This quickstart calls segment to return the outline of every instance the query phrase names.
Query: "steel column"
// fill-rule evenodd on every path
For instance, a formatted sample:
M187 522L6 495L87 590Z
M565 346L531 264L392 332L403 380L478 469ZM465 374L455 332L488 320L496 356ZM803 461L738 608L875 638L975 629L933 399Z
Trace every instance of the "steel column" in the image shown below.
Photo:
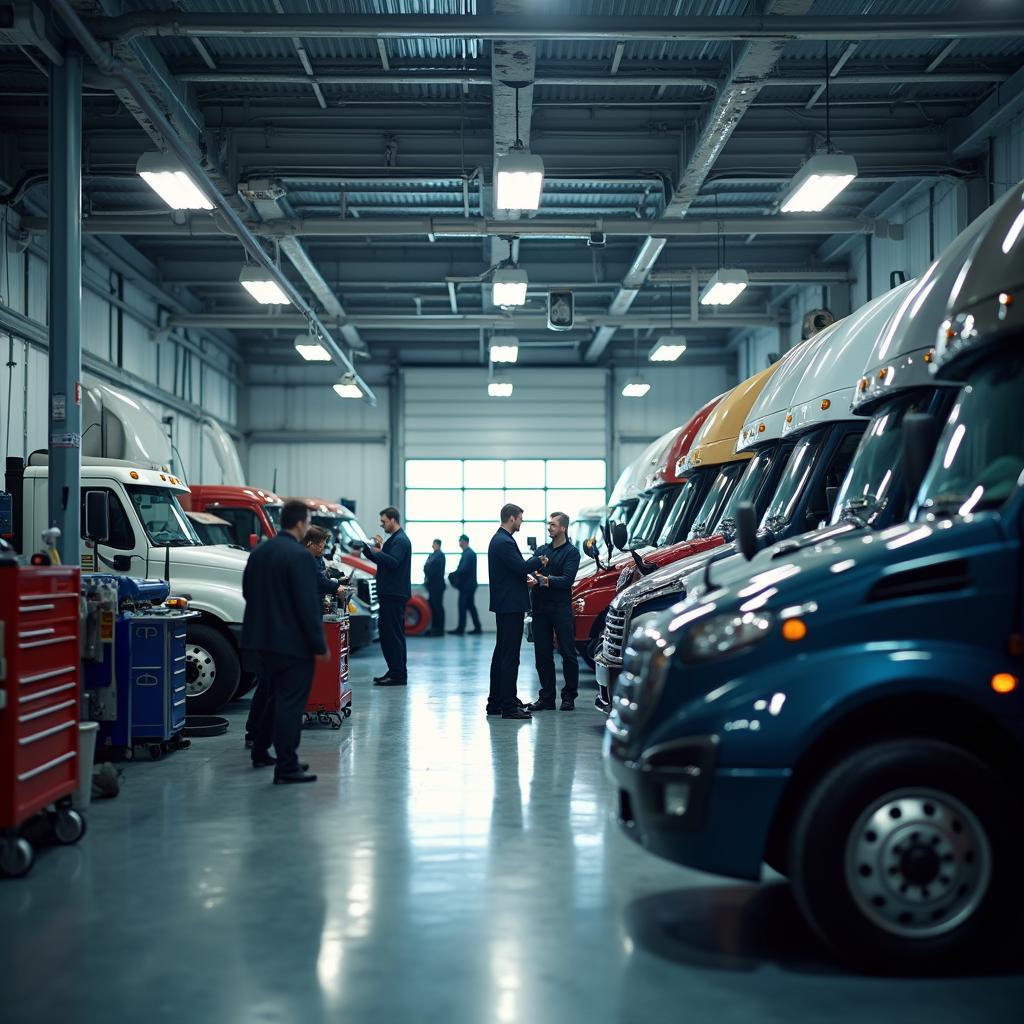
M81 349L82 255L81 228L82 59L80 52L68 51L62 65L51 65L49 81L49 449L48 522L62 531L58 547L63 561L71 565L80 563ZM37 547L41 539L33 536L25 540L26 549Z

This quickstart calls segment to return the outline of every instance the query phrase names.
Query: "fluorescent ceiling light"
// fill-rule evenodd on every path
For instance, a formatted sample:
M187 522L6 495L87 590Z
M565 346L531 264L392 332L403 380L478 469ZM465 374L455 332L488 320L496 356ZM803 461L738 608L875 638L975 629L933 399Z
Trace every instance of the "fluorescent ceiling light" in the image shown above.
M339 397L347 399L359 399L364 397L361 389L355 381L355 376L351 373L346 373L334 387L333 389Z
M621 393L623 397L630 398L642 398L650 391L651 385L641 376L637 376L630 379L623 388Z
M504 363L510 364L518 362L519 346L518 337L496 337L491 340L489 347L489 354L491 363Z
M686 350L686 337L681 335L666 335L660 337L649 353L648 358L649 362L673 362L679 359Z
M173 157L159 152L150 152L142 155L137 162L137 173L170 208L178 210L212 210L215 206L203 193L189 175Z
M314 335L300 335L295 337L294 346L299 355L306 361L323 362L329 362L331 357L327 350Z
M829 205L857 176L857 166L853 157L839 154L820 153L811 157L795 175L781 205L781 212L819 212Z
M711 278L705 286L699 300L701 305L730 305L746 288L749 282L748 274L742 270L719 270Z
M290 301L279 286L263 268L251 265L245 265L240 274L239 281L259 304L274 304L287 305Z
M501 210L535 210L539 209L544 173L544 166L541 158L533 155L527 149L513 149L508 153L497 158L495 174L496 185L495 194L495 207Z
M504 267L494 271L492 278L492 300L495 305L505 307L520 306L525 305L528 282L527 272L518 268Z
M510 397L513 392L513 385L511 381L500 379L494 379L488 382L488 396L498 398Z

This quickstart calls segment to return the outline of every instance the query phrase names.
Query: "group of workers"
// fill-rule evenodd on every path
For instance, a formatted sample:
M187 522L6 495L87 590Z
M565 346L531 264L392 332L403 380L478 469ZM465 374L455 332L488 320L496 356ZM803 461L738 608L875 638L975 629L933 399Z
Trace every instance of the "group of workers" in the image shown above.
M309 524L309 511L303 502L288 501L282 509L280 533L251 553L242 579L246 606L241 640L247 666L259 676L246 729L254 768L274 766L274 784L308 783L317 779L297 757L303 717L313 679L315 658L326 653L323 628L323 598L343 588L345 581L330 577L322 560L327 532ZM508 503L500 511L501 523L488 547L490 609L496 616L496 641L491 663L486 715L515 720L530 719L534 712L556 708L555 642L564 667L560 709L573 711L578 692L579 670L572 623L571 592L581 557L567 536L569 516L553 512L547 525L549 542L525 558L513 537L522 526L524 509ZM412 593L411 576L412 545L401 526L400 512L391 505L380 512L381 534L363 547L363 555L376 564L381 648L387 671L373 679L376 686L405 686L408 682L404 611ZM474 600L477 585L476 558L466 535L460 536L461 562L448 579L459 591L459 622L454 634L464 634L467 616L474 622L473 634L482 632ZM533 703L520 702L516 691L526 613L531 611L540 691ZM436 540L424 573L437 635L443 634L444 553Z

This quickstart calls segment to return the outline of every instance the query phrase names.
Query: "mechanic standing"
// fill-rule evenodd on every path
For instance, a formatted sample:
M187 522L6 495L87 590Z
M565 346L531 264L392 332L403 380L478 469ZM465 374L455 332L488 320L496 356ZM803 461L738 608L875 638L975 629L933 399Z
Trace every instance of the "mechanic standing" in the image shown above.
M537 671L540 682L539 697L528 707L532 711L555 709L555 670L552 637L556 638L561 658L564 682L561 694L561 711L572 711L578 695L579 669L571 604L571 593L580 562L579 550L566 538L570 519L565 513L551 513L548 524L549 543L538 549L535 555L548 558L547 566L536 573L538 583L532 590L532 623Z
M280 533L251 552L243 574L242 587L246 603L243 622L242 646L247 655L255 654L265 699L258 719L254 724L251 755L254 768L274 765L274 784L304 783L317 781L297 757L305 708L313 680L315 657L326 653L316 562L302 543L309 526L309 511L303 502L289 501L282 508ZM272 742L277 757L269 755Z
M380 526L388 538L385 542L379 534L374 537L374 547L363 546L363 554L377 565L377 588L380 605L380 643L388 669L382 676L374 677L374 684L382 686L406 686L408 681L405 629L405 609L411 594L411 544L401 525L400 513L395 507L390 506L380 511Z
M432 551L425 561L424 570L424 584L427 590L431 615L429 636L440 637L444 635L445 617L444 603L446 558L441 549L442 545L439 539L432 541Z

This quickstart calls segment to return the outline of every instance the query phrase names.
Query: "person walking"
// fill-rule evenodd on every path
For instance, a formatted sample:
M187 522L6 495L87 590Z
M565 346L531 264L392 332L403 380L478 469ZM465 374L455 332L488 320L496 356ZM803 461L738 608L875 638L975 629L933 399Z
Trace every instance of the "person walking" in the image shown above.
M445 633L445 617L444 602L446 558L441 549L441 540L435 539L432 543L432 553L427 557L424 567L424 582L427 590L431 616L431 627L429 635L433 637L442 637Z
M303 716L313 680L315 657L326 653L316 562L302 543L309 525L309 511L303 502L289 501L282 508L280 533L251 552L241 580L245 605L241 645L246 653L255 654L264 695L262 711L254 725L251 757L254 768L274 765L274 784L309 783L317 780L297 758ZM277 757L269 755L271 743Z
M459 563L455 571L449 575L449 580L458 592L458 615L457 628L448 632L455 635L463 635L466 631L467 614L472 620L475 627L469 631L471 635L482 633L481 623L475 604L475 595L477 588L477 554L470 546L469 537L464 534L459 537L459 544L462 552Z
M565 513L555 512L550 516L548 524L549 543L539 548L536 554L548 558L548 565L537 574L537 585L531 591L533 632L536 666L540 684L539 697L527 707L532 711L555 709L555 673L553 640L555 636L561 659L564 683L561 695L561 711L573 710L578 695L579 669L571 604L571 593L580 562L580 552L566 537L570 519Z
M522 525L523 509L513 504L506 504L501 510L501 525L490 542L488 549L488 560L490 595L489 609L495 613L497 634L490 672L490 687L486 711L488 715L500 714L503 719L523 720L532 718L531 712L518 701L517 680L525 615L529 607L529 588L537 584L532 573L548 564L546 558L536 556L525 560L513 537Z
M388 538L385 542L379 534L374 537L374 547L363 546L363 554L377 565L377 588L380 606L380 643L388 669L382 676L374 677L374 684L384 686L406 686L408 681L405 630L405 609L411 594L411 544L401 525L400 513L395 507L390 506L380 511L380 526Z

